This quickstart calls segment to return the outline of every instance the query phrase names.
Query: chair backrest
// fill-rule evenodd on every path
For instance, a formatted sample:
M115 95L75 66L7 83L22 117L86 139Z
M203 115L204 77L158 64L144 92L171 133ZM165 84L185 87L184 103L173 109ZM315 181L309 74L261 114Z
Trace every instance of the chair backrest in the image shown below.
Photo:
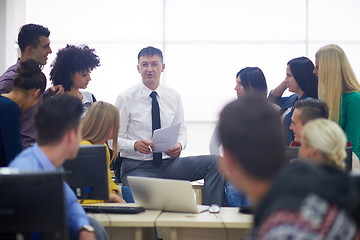
M285 158L287 162L289 162L293 159L295 159L299 157L298 154L300 147L285 147ZM352 170L352 148L351 146L347 146L345 150L346 150L346 155L347 153L345 160L345 171L348 172Z

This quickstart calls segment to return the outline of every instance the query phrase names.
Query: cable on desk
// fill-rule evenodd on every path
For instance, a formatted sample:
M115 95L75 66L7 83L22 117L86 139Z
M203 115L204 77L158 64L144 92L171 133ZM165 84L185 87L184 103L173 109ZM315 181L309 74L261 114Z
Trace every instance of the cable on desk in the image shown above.
M214 213L215 216L219 219L220 219L221 222L225 230L226 238L226 240L229 240L229 233L224 221L223 220L221 216L219 215L220 211L219 213Z

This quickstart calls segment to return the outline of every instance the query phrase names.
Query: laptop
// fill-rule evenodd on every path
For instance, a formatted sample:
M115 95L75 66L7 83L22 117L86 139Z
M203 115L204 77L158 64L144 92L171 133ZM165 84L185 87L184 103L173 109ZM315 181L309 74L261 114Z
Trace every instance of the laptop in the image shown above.
M127 179L133 195L136 205L149 209L161 210L174 212L193 213L199 213L208 210L210 206L200 205L196 204L194 192L191 184L189 181L177 180L164 179L160 178L155 178L132 176L128 176Z

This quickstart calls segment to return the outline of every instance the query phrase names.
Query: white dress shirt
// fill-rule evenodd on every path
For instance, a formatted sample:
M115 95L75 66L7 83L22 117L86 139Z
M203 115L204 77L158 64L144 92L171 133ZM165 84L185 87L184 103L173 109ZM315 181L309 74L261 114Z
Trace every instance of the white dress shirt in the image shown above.
M150 96L151 90L145 86L141 81L140 83L125 91L120 94L117 99L115 105L120 110L120 127L118 139L118 146L121 156L124 157L139 160L152 160L152 154L143 154L134 150L134 145L137 140L152 140L152 117L151 112L152 100ZM169 127L181 123L179 136L178 137L178 142L182 145L182 149L185 149L187 140L187 134L184 122L184 112L180 94L173 89L163 85L161 85L155 90L157 93L157 98L160 109L161 128ZM170 157L164 154L163 153L163 158Z

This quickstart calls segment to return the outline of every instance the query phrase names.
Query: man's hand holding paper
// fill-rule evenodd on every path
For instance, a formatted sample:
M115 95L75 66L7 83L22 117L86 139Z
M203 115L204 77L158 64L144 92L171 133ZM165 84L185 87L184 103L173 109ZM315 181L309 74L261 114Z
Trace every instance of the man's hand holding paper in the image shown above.
M177 158L180 155L182 148L181 144L177 142L177 140L179 133L180 127L180 123L173 126L167 128L157 129L154 131L152 140L153 148L153 152L164 152L171 157Z

